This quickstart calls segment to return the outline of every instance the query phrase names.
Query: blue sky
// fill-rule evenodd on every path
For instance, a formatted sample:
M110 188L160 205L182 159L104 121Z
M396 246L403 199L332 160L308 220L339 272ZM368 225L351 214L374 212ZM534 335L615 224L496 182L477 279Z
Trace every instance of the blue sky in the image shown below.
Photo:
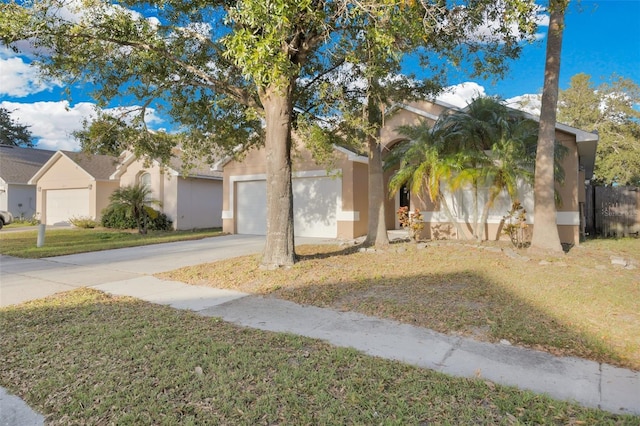
M566 89L572 76L581 72L589 74L595 84L608 80L614 74L631 79L640 85L640 0L573 0L567 14L561 63L560 89ZM93 104L83 88L74 88L72 103L67 102L62 88L54 82L40 82L35 72L29 65L27 59L15 55L7 49L0 48L0 104L13 112L13 117L30 126L40 148L76 150L77 146L70 133L81 128L83 120L92 114ZM464 105L470 98L479 94L497 95L513 104L524 98L535 98L541 92L544 74L545 38L538 42L525 47L520 59L512 63L510 71L502 80L496 83L479 80L472 81L462 75L453 80L451 90L442 96L442 100L457 105ZM160 129L164 124L161 117L152 117L153 125ZM540 32L546 35L546 27L541 27ZM535 112L535 101L529 107Z

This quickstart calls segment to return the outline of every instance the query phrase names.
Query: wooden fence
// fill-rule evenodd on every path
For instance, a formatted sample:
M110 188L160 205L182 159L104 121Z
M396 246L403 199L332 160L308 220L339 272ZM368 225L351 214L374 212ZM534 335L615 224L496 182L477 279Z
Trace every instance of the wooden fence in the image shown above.
M611 237L638 236L640 229L640 188L625 186L611 187L587 186L587 190L585 206L585 226L587 235L594 237Z

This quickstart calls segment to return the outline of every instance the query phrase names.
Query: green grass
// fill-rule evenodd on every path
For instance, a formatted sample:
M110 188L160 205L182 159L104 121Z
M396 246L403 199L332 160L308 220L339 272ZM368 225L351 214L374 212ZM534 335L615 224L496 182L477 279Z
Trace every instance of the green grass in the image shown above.
M188 240L192 240L221 235L221 229L212 229L189 231L151 231L145 236L132 231L109 230L102 228L96 229L46 229L45 234L45 244L41 248L36 247L38 231L37 229L20 232L0 232L0 254L26 258L38 258L56 256L103 250Z
M81 289L21 305L0 309L0 384L25 399L27 403L46 416L47 423L53 425L82 424L119 424L190 425L211 424L248 425L271 424L399 424L639 424L640 418L612 415L598 410L588 409L478 379L456 378L339 348L308 338L241 328L211 318L127 298L111 297L91 289Z
M445 333L468 336L480 340L495 342L505 338L514 344L546 351L558 355L570 355L640 370L640 268L627 269L611 264L610 256L614 255L633 261L640 267L640 239L592 240L561 257L533 257L528 261L510 259L506 255L459 243L428 243L426 248L418 250L414 244L392 244L385 252L361 253L356 249L330 245L297 247L300 260L292 269L271 271L261 270L255 255L186 268L159 275L164 278L202 285L232 289L290 300L298 303L358 312L424 327Z

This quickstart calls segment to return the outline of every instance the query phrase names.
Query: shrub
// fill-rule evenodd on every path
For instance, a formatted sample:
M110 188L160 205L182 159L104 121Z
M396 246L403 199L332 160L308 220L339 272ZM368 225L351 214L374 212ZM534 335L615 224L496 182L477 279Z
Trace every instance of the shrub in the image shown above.
M98 224L93 218L84 216L79 216L81 217L71 217L69 220L71 224L78 228L91 229L95 228Z
M29 218L22 215L18 217L14 218L13 223L15 224L19 224L32 226L40 224L40 221L36 213L33 216Z
M512 244L517 248L525 248L530 245L531 237L530 229L526 222L526 211L519 201L516 200L512 205L511 210L503 218L504 224L503 232L510 237Z
M102 211L101 222L103 227L115 229L137 229L137 224L135 218L129 214L129 209L124 206L116 204L112 204ZM149 207L145 207L145 211L148 220L147 227L150 230L172 230L172 221L163 213Z
M423 218L422 213L416 208L413 213L409 211L408 207L404 206L399 208L397 212L399 222L402 227L408 230L409 236L412 239L416 241L420 238L420 233L424 227Z

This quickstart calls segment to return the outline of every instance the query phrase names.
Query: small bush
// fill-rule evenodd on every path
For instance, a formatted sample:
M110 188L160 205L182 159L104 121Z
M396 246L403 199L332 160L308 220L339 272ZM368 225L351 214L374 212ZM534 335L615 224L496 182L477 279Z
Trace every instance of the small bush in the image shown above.
M94 218L83 216L79 216L81 217L71 217L69 220L71 224L78 228L91 229L95 228L98 224L98 222L93 219Z
M525 248L530 246L531 238L530 228L526 222L526 211L519 201L516 200L512 205L511 210L503 218L504 224L503 233L509 236L513 245L517 248Z
M135 218L129 214L127 209L121 206L115 205L111 205L102 211L101 222L103 227L115 229L137 229L137 226ZM172 230L172 221L163 213L146 206L145 211L147 214L147 229L152 230Z
M17 224L19 224L27 226L32 226L40 224L40 221L37 215L34 214L33 216L29 218L22 215L18 217L15 217L12 223Z
M413 213L409 211L408 207L404 206L399 208L397 212L398 219L402 227L408 230L409 236L412 239L416 241L420 238L420 233L424 227L423 218L422 213L416 208Z

